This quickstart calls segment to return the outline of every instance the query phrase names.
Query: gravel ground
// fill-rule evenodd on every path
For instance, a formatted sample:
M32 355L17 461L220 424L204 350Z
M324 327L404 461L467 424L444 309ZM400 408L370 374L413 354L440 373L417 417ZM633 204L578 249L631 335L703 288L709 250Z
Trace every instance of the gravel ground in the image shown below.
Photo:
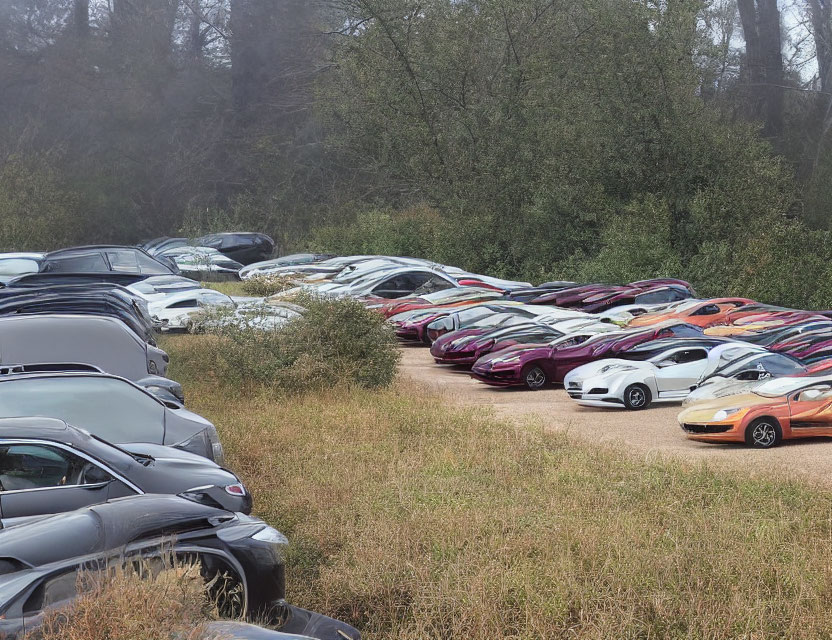
M809 478L832 486L832 439L824 438L786 442L779 447L768 451L756 451L741 445L712 445L686 440L675 418L681 409L680 404L660 404L640 412L579 407L561 388L535 392L490 387L471 378L466 370L436 365L427 348L404 346L403 350L402 373L413 380L449 395L453 400L465 404L491 407L503 418L540 424L547 429L566 432L572 436L593 442L627 449L641 458L672 457L688 462L702 463L712 466L731 466L752 474L772 474Z

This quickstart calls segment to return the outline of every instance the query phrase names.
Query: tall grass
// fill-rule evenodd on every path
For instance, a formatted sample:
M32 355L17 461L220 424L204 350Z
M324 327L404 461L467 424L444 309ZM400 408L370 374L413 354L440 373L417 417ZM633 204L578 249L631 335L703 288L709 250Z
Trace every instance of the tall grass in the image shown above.
M455 407L449 399L401 381L388 390L334 389L286 398L256 390L229 387L184 364L199 337L179 336L164 341L174 364L172 374L187 385L190 407L218 423L230 463L253 491L257 513L290 536L289 591L291 601L342 618L360 627L368 639L464 638L470 640L505 638L820 638L832 636L832 498L829 492L773 477L760 479L673 462L635 460L624 452L582 445L530 423L519 429L500 421L487 411Z

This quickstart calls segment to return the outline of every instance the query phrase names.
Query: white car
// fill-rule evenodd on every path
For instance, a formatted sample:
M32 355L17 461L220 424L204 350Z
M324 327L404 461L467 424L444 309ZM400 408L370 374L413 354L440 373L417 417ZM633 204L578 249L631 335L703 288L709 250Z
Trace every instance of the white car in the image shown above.
M202 287L200 283L196 281L182 276L172 275L164 276L153 276L137 282L128 286L127 289L144 299L149 303L153 301L158 301L163 299L167 296L187 291L201 289Z
M718 367L707 370L697 386L684 401L684 406L728 396L748 392L764 381L774 378L806 375L810 369L798 360L786 354L772 353L761 347L746 344L746 349L742 351L737 350L735 359L721 358Z
M235 302L228 296L212 289L196 289L166 296L160 300L150 302L148 306L152 317L154 321L160 323L163 330L186 330L194 315L207 308L216 307L236 307Z
M622 407L633 410L643 409L655 402L678 402L684 400L699 380L707 365L708 351L725 341L717 339L685 339L671 338L651 341L632 349L619 358L604 359L578 367L567 374L564 379L564 386L570 398L585 406L602 407Z

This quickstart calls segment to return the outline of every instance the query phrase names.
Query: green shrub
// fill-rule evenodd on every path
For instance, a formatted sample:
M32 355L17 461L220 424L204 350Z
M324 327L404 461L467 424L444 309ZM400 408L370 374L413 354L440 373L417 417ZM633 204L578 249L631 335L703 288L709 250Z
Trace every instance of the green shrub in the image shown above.
M243 281L241 286L245 293L252 296L263 297L267 297L287 290L296 286L295 281L291 278L279 275L259 275Z
M358 301L346 298L334 299L302 294L292 301L308 310L303 316L289 321L282 327L270 330L242 327L237 323L212 322L208 328L214 335L199 341L188 355L187 369L213 373L221 379L235 385L259 385L282 391L296 392L321 389L342 385L355 385L366 388L386 387L393 381L400 356L392 329L381 315L367 309Z

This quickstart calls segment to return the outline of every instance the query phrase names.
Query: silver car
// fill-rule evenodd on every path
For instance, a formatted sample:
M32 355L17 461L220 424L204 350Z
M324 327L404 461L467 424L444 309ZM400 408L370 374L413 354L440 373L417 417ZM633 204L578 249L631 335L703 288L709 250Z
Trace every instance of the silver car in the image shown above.
M59 419L114 444L145 443L171 446L223 463L223 450L214 425L204 418L172 402L166 402L126 379L109 374L88 372L61 372L57 373L15 374L0 377L0 418L37 416Z

